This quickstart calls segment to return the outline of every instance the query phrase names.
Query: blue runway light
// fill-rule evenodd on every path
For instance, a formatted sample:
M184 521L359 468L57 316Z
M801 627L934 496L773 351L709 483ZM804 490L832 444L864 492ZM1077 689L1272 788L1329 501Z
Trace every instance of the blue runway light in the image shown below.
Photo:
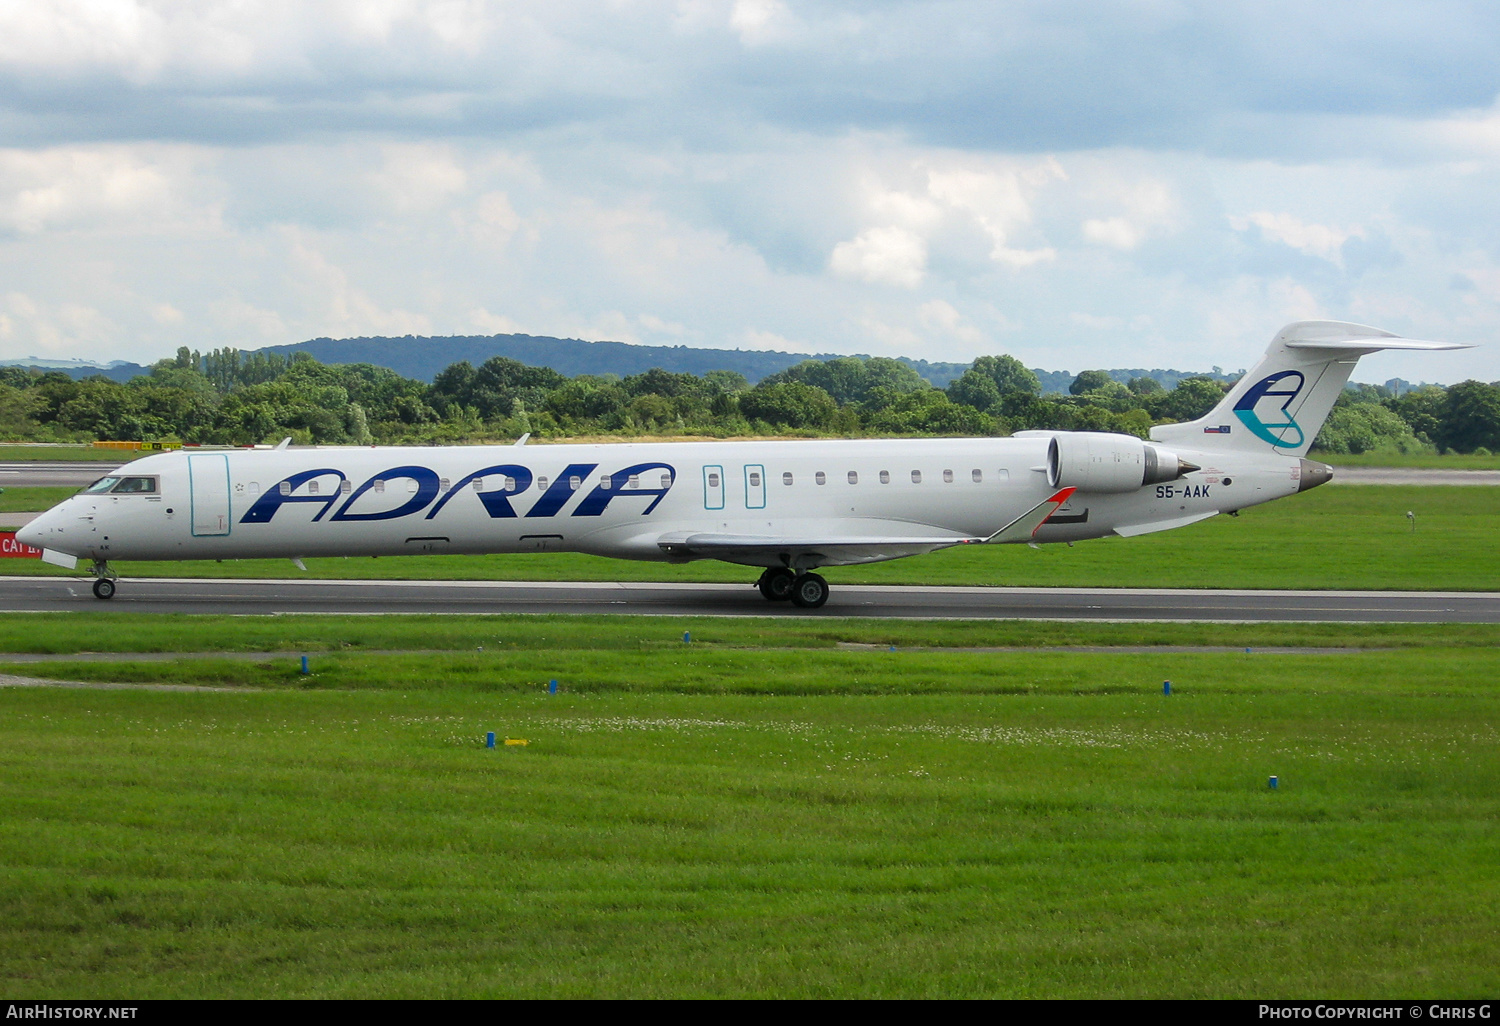
M685 631L683 637L683 643L691 643L691 635L690 631Z
M1278 789L1278 777L1272 774L1269 778L1268 785L1270 789L1274 790Z
M552 695L556 694L558 690L558 683L556 679L549 680L548 693Z
M1171 689L1172 687L1170 679L1163 682L1163 695L1170 696L1172 692Z
M306 675L310 673L308 656L301 656L301 665L300 670L301 674Z
M495 732L491 731L486 733L486 747L492 749L496 747L496 736Z

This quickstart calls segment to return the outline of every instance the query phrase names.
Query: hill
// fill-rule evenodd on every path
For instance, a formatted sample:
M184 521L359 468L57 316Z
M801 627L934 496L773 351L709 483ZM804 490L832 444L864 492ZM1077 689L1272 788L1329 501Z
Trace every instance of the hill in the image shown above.
M465 359L476 367L493 356L505 356L531 366L545 366L567 376L613 374L624 377L656 368L701 376L711 370L736 371L753 383L805 360L828 360L844 354L803 354L778 351L729 350L678 346L650 346L608 341L595 342L520 334L486 336L321 338L259 350L280 353L306 352L321 362L333 364L370 363L392 369L404 376L429 382L445 367ZM969 362L939 362L897 357L935 387L942 388L963 374ZM1154 377L1169 389L1193 373L1168 369L1117 369L1108 372L1112 378L1123 383L1136 376ZM1042 382L1044 393L1065 393L1075 374L1033 368ZM1208 375L1229 381L1234 377L1216 373Z

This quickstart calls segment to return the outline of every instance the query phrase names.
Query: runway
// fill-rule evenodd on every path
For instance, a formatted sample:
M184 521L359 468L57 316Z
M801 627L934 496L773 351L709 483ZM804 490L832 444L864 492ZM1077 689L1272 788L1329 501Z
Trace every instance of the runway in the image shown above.
M942 619L1036 619L1081 621L1362 622L1500 622L1500 593L1215 591L1128 589L913 587L835 585L829 603L818 611L767 603L750 585L580 582L434 582L293 580L124 579L113 601L96 601L85 578L0 577L0 612L58 611L262 615L301 613L376 614L613 614L617 615L845 617Z
M0 462L0 488L11 487L83 487L121 466L123 462L117 459L110 461L18 461Z

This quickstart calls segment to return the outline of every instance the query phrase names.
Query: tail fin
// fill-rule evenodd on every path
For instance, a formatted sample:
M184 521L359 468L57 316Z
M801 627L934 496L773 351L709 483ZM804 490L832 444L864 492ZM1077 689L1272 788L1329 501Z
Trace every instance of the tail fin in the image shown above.
M1174 443L1185 448L1275 453L1295 457L1305 456L1360 357L1385 349L1433 351L1472 348L1468 345L1406 339L1376 328L1336 321L1300 321L1286 326L1276 335L1261 362L1241 379L1210 413L1192 422L1154 427L1150 431L1151 440Z

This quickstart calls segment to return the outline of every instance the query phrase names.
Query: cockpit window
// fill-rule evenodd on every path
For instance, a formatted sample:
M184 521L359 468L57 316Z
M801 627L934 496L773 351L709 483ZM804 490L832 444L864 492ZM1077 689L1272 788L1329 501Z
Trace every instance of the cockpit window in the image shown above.
M120 480L120 477L111 476L107 476L97 480L84 489L82 493L101 493L110 491Z
M124 477L113 490L114 494L127 493L145 494L157 492L156 477Z

